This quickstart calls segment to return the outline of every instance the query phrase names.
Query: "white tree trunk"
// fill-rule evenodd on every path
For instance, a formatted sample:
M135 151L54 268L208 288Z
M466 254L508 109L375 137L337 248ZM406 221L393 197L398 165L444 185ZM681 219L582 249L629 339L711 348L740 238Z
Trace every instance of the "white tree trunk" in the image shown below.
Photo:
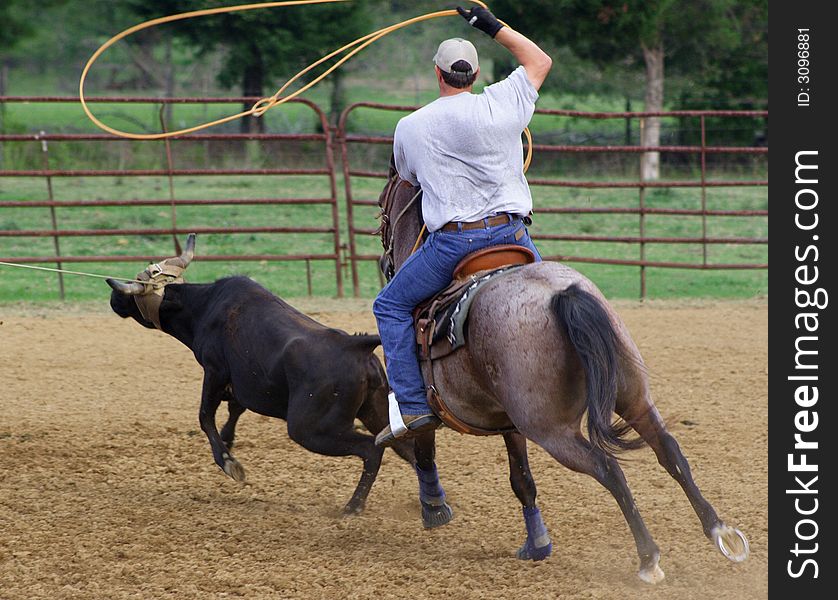
M664 52L662 44L658 43L655 47L642 46L646 71L645 111L650 112L663 111L664 77ZM641 146L660 146L660 118L656 117L645 118L642 129ZM641 158L641 176L644 181L658 180L659 176L660 157L658 152L649 152L643 154Z

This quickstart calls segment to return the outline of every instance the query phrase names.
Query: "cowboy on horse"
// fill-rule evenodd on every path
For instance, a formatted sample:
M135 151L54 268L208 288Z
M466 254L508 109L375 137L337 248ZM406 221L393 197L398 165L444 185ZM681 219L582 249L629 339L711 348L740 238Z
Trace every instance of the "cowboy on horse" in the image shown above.
M386 359L391 392L391 422L376 437L377 445L389 445L396 439L435 429L441 422L429 406L418 357L412 312L417 305L444 289L451 282L454 269L465 256L480 249L507 243L529 248L537 261L541 259L526 229L532 207L532 197L524 174L521 135L533 115L539 89L553 64L551 58L529 39L499 22L489 10L479 6L468 10L456 8L469 24L489 35L510 51L521 65L503 80L486 87L480 95L471 92L480 70L475 46L459 37L442 41L434 58L440 98L398 121L394 137L394 159L399 178L422 189L422 212L429 236L378 294L373 307Z

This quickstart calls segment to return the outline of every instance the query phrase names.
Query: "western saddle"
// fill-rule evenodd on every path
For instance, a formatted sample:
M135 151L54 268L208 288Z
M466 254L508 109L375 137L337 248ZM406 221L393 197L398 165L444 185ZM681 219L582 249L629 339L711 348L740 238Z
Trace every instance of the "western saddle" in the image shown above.
M535 254L526 247L514 245L496 245L474 252L463 258L455 268L451 284L435 296L418 306L414 312L414 323L421 364L430 406L446 425L459 432L475 435L493 435L504 432L478 428L462 421L448 409L435 387L432 362L453 352L465 344L466 321L471 303L481 288L495 277L526 264L535 262Z

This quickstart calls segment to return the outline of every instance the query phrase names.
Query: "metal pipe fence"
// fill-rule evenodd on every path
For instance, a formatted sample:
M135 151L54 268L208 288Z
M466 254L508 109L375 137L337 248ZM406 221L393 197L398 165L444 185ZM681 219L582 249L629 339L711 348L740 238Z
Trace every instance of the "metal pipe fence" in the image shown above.
M62 250L62 241L76 238L172 236L176 252L180 251L176 236L187 233L277 236L278 241L301 235L317 235L330 240L322 252L254 252L246 239L240 244L241 252L201 255L201 261L305 261L309 293L312 288L311 261L333 262L337 295L344 295L343 268L350 268L354 296L360 292L359 264L379 259L379 252L359 241L376 230L359 222L358 208L368 212L377 206L377 196L387 175L383 159L393 137L351 133L348 119L359 109L407 113L419 107L363 103L352 104L342 114L336 129L331 129L323 111L309 100L296 99L292 102L311 111L321 133L195 133L164 140L138 142L103 133L0 133L0 144L18 148L31 144L39 145L39 159L7 169L0 163L0 183L11 178L33 178L44 181L45 193L37 198L0 195L0 216L22 209L49 209L49 227L0 228L0 240L52 240L51 252L17 251L14 256L0 256L0 262L55 264L59 268L68 263L105 263L152 260L158 257L141 254L109 256L92 249L90 253ZM745 228L746 234L712 235L708 226L708 218L767 221L768 209L736 209L708 206L708 190L767 187L767 177L712 178L708 158L767 157L768 147L707 144L707 119L767 119L768 111L695 111L595 113L561 110L536 110L540 119L643 120L652 116L698 120L700 144L663 144L654 148L634 144L534 144L537 161L551 157L627 157L656 152L698 159L698 177L645 181L639 176L605 181L595 178L565 179L531 172L527 178L534 189L599 190L637 194L631 206L543 205L536 199L537 228L533 239L559 245L560 251L544 258L561 261L638 267L641 298L646 296L646 268L717 270L767 269L767 260L712 261L707 249L721 246L760 247L768 243L767 227ZM187 151L179 149L179 142L206 145L251 142L304 142L314 144L322 161L321 166L259 167L222 166L205 168L175 166ZM219 197L177 197L178 177L299 177L318 182L328 193L246 197L238 192ZM260 223L256 226L238 226L220 222L208 226L190 222L177 213L181 207L241 207L270 206L280 211L294 207L326 207L329 216L315 223ZM71 168L56 168L50 144L78 143L88 148L115 142L150 145L165 150L164 166L151 168L121 159L118 168L89 168L82 158ZM62 199L55 182L87 178L160 178L168 183L168 193L151 193L128 199L100 195ZM61 222L66 209L159 207L169 209L166 225L118 226L80 226ZM636 218L634 231L614 233L551 230L541 215L611 215ZM256 102L257 98L211 98L101 97L89 99L90 103L126 103L159 106L160 125L167 130L163 110L168 105ZM667 235L651 230L649 218L700 218L700 234ZM656 192L679 188L699 190L700 207L649 205ZM672 260L650 257L650 249L666 245L701 248L700 259ZM335 143L341 152L345 199L347 245L341 245L342 223L337 195ZM0 97L0 106L12 104L79 104L73 97ZM619 257L604 251L565 252L560 250L574 244L597 249L609 243L636 249L634 254L620 251ZM383 147L373 160L364 148ZM58 279L63 298L63 281Z
M322 133L214 133L190 134L163 140L166 165L162 168L53 168L50 164L50 143L80 142L87 144L126 142L124 138L108 134L92 133L74 133L0 134L0 145L41 144L43 158L40 168L0 168L0 180L11 178L37 178L45 181L48 192L46 200L0 199L0 209L48 208L51 216L51 229L29 228L0 229L0 241L9 238L53 238L53 254L0 256L0 261L12 263L53 263L60 269L65 263L101 263L156 259L152 256L132 256L72 255L62 254L60 244L62 238L83 237L172 235L176 253L181 252L176 236L189 233L287 236L291 234L318 234L331 238L331 250L318 253L281 253L201 254L201 261L305 261L309 293L311 293L311 261L333 261L337 294L341 298L344 293L343 285L339 210L331 128L324 113L316 104L304 99L294 99L293 103L311 110ZM314 168L176 168L178 141L209 143L248 142L313 142L321 144L322 167ZM325 178L330 192L324 197L274 197L176 198L176 177L212 177L216 176L256 177L260 176ZM331 209L330 222L317 226L266 226L251 227L222 224L211 227L191 225L178 217L176 208L187 206L265 206L284 207L328 205ZM52 186L54 179L89 178L113 177L126 178L151 177L165 178L168 183L168 198L97 199L65 200L56 197ZM56 214L56 209L103 207L146 207L150 206L169 207L170 223L163 227L76 228L62 226ZM166 132L163 109L173 104L252 103L259 98L206 98L98 97L88 99L88 103L147 104L160 106L160 124ZM79 105L76 97L0 97L0 105L20 104L35 105L64 103ZM160 140L133 143L160 145ZM59 296L64 297L63 280Z
M568 215L616 214L638 216L637 235L605 235L559 234L539 231L532 236L535 241L545 240L568 242L602 242L632 245L638 248L638 258L617 258L601 255L555 254L543 257L549 260L639 267L640 298L646 298L646 269L651 267L708 270L722 270L767 269L767 262L711 262L708 258L708 245L764 245L768 243L768 236L708 236L707 217L725 217L767 219L768 210L709 209L707 203L706 190L716 188L765 187L768 179L708 179L707 155L738 155L767 156L768 148L764 146L709 146L706 142L706 118L767 118L768 111L686 111L605 113L538 109L535 114L547 117L603 120L616 119L645 119L651 117L699 118L701 143L697 145L663 145L652 147L636 145L595 145L533 144L535 153L576 154L614 154L675 153L698 156L700 160L700 175L698 180L673 180L645 181L639 175L637 180L609 181L559 179L528 174L529 184L534 187L554 187L572 189L637 190L637 207L541 206L536 200L535 215L563 214ZM353 179L387 179L387 170L371 170L367 161L362 168L352 168L350 146L366 145L392 145L392 137L349 133L349 117L359 109L366 109L404 113L415 111L419 106L399 106L362 102L346 107L341 116L336 137L341 149L347 210L349 244L353 289L358 296L360 285L359 262L378 260L378 255L359 251L358 237L372 234L375 229L356 224L356 208L377 206L377 200L358 197L353 186ZM701 218L701 235L677 237L647 234L647 217L652 215L678 217L688 216ZM652 207L646 202L647 190L697 187L701 195L701 209ZM653 244L700 244L702 259L698 261L651 260L647 258L648 247Z

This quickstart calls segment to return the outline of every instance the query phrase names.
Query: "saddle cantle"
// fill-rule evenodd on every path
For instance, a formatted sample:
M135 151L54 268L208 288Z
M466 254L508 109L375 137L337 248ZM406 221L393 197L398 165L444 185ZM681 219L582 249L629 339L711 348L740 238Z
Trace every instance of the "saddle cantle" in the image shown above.
M454 269L453 276L454 280L463 280L480 271L490 270L511 265L521 265L535 262L535 255L530 249L522 246L508 244L488 247L471 253L464 257Z
M515 245L499 245L486 248L468 255L459 262L454 271L454 279L451 284L435 296L418 306L414 313L414 320L420 357L430 405L446 425L459 432L477 435L492 435L502 433L509 430L487 430L470 425L457 418L447 407L434 386L432 362L450 354L466 343L466 324L470 306L482 287L497 277L536 261L533 252L527 248Z

